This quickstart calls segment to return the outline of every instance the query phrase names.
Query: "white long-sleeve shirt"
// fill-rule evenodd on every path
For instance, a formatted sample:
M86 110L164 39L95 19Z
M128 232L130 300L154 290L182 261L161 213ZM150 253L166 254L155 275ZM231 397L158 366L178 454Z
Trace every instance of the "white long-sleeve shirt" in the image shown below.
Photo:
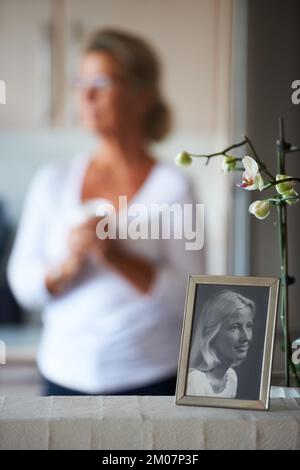
M48 379L62 386L90 393L124 390L153 383L176 373L180 346L181 324L183 319L187 274L204 273L202 251L186 251L185 240L146 239L130 240L118 240L124 250L144 256L156 266L156 278L147 294L142 294L123 276L105 265L90 263L79 281L64 295L57 297L51 296L45 285L45 276L50 267L65 259L68 252L66 236L70 228L69 215L80 203L80 189L90 157L83 155L69 163L47 164L36 173L27 195L15 242L8 266L8 279L13 292L20 304L27 309L42 308L44 326L37 359L40 371ZM154 203L180 204L195 203L189 183L182 170L164 163L157 163L144 183L128 206L139 203L149 206Z

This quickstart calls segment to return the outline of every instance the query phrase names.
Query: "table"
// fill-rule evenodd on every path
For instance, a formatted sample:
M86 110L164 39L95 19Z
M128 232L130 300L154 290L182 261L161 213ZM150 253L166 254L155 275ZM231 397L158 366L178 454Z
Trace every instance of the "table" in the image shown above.
M166 450L237 449L300 449L300 398L271 398L270 411L257 411L191 407L174 405L174 397L166 396L100 396L98 397L26 397L22 398L0 397L0 449L103 449L107 450L124 449Z

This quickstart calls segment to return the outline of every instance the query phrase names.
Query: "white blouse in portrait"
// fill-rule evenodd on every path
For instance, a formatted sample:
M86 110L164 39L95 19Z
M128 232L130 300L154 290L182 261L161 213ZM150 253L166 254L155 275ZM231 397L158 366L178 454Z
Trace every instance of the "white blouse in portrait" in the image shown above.
M228 398L235 398L237 389L237 375L233 368L229 368L226 373L226 384L224 390L218 393L214 392L205 372L195 369L190 369L188 374L188 378L186 392L187 395L198 396L206 396Z

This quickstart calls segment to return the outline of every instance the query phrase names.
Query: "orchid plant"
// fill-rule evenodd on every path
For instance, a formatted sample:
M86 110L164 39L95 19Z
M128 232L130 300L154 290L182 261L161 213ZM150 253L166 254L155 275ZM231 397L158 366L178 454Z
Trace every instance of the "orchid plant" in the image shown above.
M251 141L246 135L241 142L232 145L222 151L210 154L194 154L184 151L178 154L175 159L175 163L180 166L188 166L192 163L194 158L205 158L207 165L212 157L223 156L222 165L223 172L243 171L241 181L237 186L242 189L250 191L259 190L262 194L266 190L273 189L273 194L252 202L249 207L249 212L258 219L262 220L268 217L273 206L277 209L277 220L280 260L280 299L279 303L280 317L284 340L285 364L285 385L290 387L290 375L291 371L298 386L300 386L300 378L296 367L292 360L292 349L289 331L288 298L288 286L296 280L288 275L287 236L286 209L288 205L296 204L299 200L299 195L295 189L296 183L300 183L300 178L287 175L285 168L285 159L287 154L300 151L300 147L291 145L284 140L284 124L282 118L279 122L280 135L277 145L277 174L273 175L258 155ZM246 156L242 158L233 155L231 151L244 146L248 146L254 156Z

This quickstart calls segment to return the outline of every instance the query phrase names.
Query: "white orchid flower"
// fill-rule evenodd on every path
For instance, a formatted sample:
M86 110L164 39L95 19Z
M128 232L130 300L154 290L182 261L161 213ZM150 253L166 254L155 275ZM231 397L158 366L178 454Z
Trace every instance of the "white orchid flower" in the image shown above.
M261 191L264 186L264 182L262 177L259 172L259 168L257 162L253 158L249 156L245 156L242 160L245 170L243 174L242 183L237 186L244 188L248 190L254 190L258 189Z

